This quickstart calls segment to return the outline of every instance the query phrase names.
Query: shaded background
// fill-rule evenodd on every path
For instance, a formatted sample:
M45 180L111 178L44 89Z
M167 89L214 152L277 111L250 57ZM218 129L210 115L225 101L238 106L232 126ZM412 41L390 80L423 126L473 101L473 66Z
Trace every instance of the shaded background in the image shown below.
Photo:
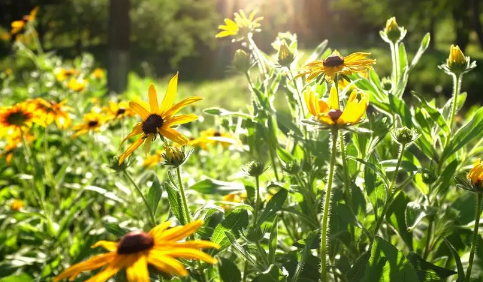
M225 17L232 18L234 12L241 8L247 11L257 10L264 19L261 23L263 31L254 38L267 53L274 53L270 45L279 32L289 31L297 34L299 41L299 49L309 50L325 39L329 39L329 46L346 52L359 51L371 51L377 60L376 70L383 76L390 74L391 61L388 47L379 37L379 31L384 27L387 17L396 16L399 24L407 28L408 32L405 42L409 54L414 54L423 35L429 31L432 36L430 48L411 77L408 89L421 91L429 95L451 95L451 79L436 68L447 58L450 44L458 44L465 53L478 61L483 58L482 14L479 0L304 0L82 0L1 0L0 5L0 25L4 32L8 32L12 21L19 19L34 7L39 5L38 30L42 45L47 50L52 50L64 58L73 58L85 52L93 53L99 66L118 71L123 68L124 55L128 56L127 65L129 70L141 76L160 77L179 69L184 78L193 82L219 80L230 76L226 71L237 45L231 43L229 39L216 40L217 27ZM467 76L462 91L468 91L470 102L480 102L483 87L482 68L478 68ZM0 45L1 68L7 67L11 44L4 40Z

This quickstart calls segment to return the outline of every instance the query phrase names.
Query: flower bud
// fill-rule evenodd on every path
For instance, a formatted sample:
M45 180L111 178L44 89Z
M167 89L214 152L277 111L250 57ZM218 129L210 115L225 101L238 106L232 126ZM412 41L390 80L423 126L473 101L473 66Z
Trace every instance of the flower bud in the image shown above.
M252 66L250 56L244 51L240 49L238 49L235 53L235 55L232 64L234 69L239 72L244 73L246 73L251 67Z
M289 67L290 65L294 60L294 55L289 48L286 42L284 40L283 42L280 46L278 53L278 63L282 66Z
M418 136L415 130L414 129L410 129L406 127L402 127L402 128L395 129L392 134L394 140L398 143L402 145L410 144L416 140Z
M264 162L256 161L251 161L243 167L243 171L247 174L254 177L257 177L264 173L265 169L266 170Z
M481 191L483 191L483 164L479 158L474 164L473 168L470 171L467 177L475 188Z
M112 169L117 172L121 172L125 170L126 170L129 165L128 162L125 161L120 164L119 163L119 158L118 156L114 156L111 160L109 166Z
M166 146L165 148L165 152L162 153L162 158L165 160L161 163L166 166L174 167L174 168L182 166L188 159L192 152L192 150L190 150L186 151L186 147L184 146L180 147L172 146Z
M463 66L466 64L466 58L458 45L451 45L450 50L449 59L448 57L447 63L450 68L456 66L456 65Z
M295 175L299 173L301 171L302 167L302 166L299 162L295 161L291 161L291 162L283 164L282 169L287 172L287 173L291 175Z
M391 17L391 18L387 20L386 25L384 29L381 34L381 35L386 42L390 42L395 43L399 42L403 40L407 32L405 28L398 25L395 17Z
M389 91L392 89L392 82L390 78L384 77L381 82L381 86L384 90Z

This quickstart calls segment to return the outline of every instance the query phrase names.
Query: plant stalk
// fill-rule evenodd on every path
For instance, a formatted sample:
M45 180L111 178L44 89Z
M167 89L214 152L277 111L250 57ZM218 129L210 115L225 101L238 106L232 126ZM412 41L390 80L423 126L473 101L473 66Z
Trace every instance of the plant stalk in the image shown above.
M156 222L155 217L146 199L138 185L136 183L127 172L127 171L124 170L123 172L126 177L131 183L135 188L139 195L142 199L148 211L152 225L154 226L152 227L156 226Z
M452 74L453 80L453 85L454 87L452 100L453 98L452 104L452 108L451 113L449 126L450 132L451 133L453 128L457 107L458 102L457 102L460 91L461 85L462 77L461 73L460 75ZM447 140L449 140L449 136L445 142L447 145Z
M191 216L187 202L186 194L184 188L181 178L180 166L179 168L179 165L176 169L176 170L178 181L180 192L182 199L183 208L185 211L186 216L187 218L187 222L183 223L186 224L193 222Z
M478 194L477 197L477 202L475 216L475 224L473 234L472 244L470 254L469 263L468 268L466 273L466 277L465 282L469 282L471 278L471 274L474 258L478 240L478 233L480 216L481 214L482 194Z

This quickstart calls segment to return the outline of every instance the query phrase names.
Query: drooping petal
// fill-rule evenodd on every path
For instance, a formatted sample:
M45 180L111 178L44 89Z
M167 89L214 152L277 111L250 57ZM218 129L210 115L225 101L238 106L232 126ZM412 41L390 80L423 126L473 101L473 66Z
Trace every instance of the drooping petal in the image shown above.
M148 94L150 107L151 113L159 113L159 106L156 92L155 88L153 84L152 83L149 87Z
M138 115L140 115L144 122L149 116L150 114L150 112L148 111L142 106L136 102L132 101L129 104L131 109L135 111Z
M184 145L188 143L189 141L189 139L184 136L180 133L174 129L167 127L163 126L159 131L163 136L181 145Z
M170 118L165 121L166 126L169 127L176 125L179 125L187 123L194 121L198 119L198 116L194 114L188 114L186 115L182 115Z
M94 276L84 282L104 282L106 281L113 276L123 268L125 264L125 258L121 256L117 256L110 262L108 266Z
M177 72L174 77L170 80L166 93L164 97L160 108L160 112L163 117L165 116L164 113L166 113L173 106L175 98L177 92L178 74Z
M127 140L134 136L138 135L142 133L143 133L142 128L142 122L138 122L134 127L131 133L126 136L121 143L121 145Z
M330 91L328 104L329 104L330 109L332 109L339 110L339 101L338 90L335 88L337 87L332 86Z
M148 258L148 263L154 266L160 271L171 275L180 276L186 276L189 274L188 273L184 266L178 261L174 259L167 256L158 255L156 251L155 250L151 250L149 255Z
M204 98L200 97L192 96L194 97L189 97L177 103L166 112L164 113L163 118L165 118L173 116L177 113L183 108L191 104L201 100Z
M127 277L128 281L143 282L150 282L149 275L147 264L148 263L147 258L145 254L140 254L132 263L132 264L127 267L126 272Z
M167 241L176 241L180 240L189 236L195 232L203 225L203 221L201 220L197 220L195 221L190 223L183 226L178 226L181 228L172 228L164 232L160 238L161 239Z
M108 251L112 252L117 250L117 244L119 243L115 242L102 240L100 241L98 241L98 242L91 246L91 248L94 248L101 247Z
M68 278L72 280L80 273L86 271L100 268L105 265L111 263L114 259L117 254L113 252L111 253L103 254L95 256L87 260L74 265L65 270L60 274L53 279L54 282L60 281L63 279Z
M146 138L145 137L144 149L143 147L144 151L144 152L146 156L149 154L151 147L152 142L154 139L155 135L153 134L148 134Z
M119 158L119 164L120 164L136 150L144 141L144 136L145 136L144 134L136 140Z

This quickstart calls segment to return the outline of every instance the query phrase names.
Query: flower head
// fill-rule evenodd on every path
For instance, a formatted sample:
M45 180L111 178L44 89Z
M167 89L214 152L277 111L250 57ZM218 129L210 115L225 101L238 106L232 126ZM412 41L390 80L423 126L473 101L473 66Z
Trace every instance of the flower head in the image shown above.
M76 78L72 77L69 81L67 85L68 88L74 91L79 92L83 91L85 88L87 84L87 80L80 78Z
M369 99L368 95L364 93L361 93L361 98L357 100L357 90L353 90L345 106L344 110L341 110L339 104L339 100L336 88L333 86L330 91L329 99L327 102L321 99L319 99L312 89L306 90L304 94L307 107L313 116L323 127L332 126L343 126L354 125L360 122L361 118L365 113L368 105Z
M407 32L405 28L398 25L395 17L391 17L391 18L387 20L386 25L383 31L380 32L381 36L383 40L389 43L395 43L399 42L403 40Z
M471 61L469 56L465 56L461 50L458 45L451 45L450 49L450 53L445 65L444 63L438 67L447 73L447 74L451 75L455 74L456 75L463 74L470 71L476 67L476 61Z
M102 79L104 76L104 71L100 68L96 68L92 74L94 78L98 79Z
M38 111L42 113L42 117L44 118L45 125L49 125L55 121L58 129L67 129L71 125L72 121L68 111L71 109L64 104L68 101L65 100L58 103L52 100L48 101L41 98L33 99L32 102L38 110Z
M10 206L11 210L16 211L20 211L24 205L25 204L21 201L17 199L14 199Z
M112 120L117 119L121 119L127 117L131 117L135 116L136 113L129 107L129 103L125 102L121 102L117 103L111 100L108 106L103 109L107 113L108 119Z
M234 14L235 16L234 21L230 19L225 19L225 25L221 25L218 27L221 31L215 36L218 38L226 37L229 36L234 36L237 40L241 40L251 33L260 31L260 25L259 21L263 20L263 17L259 17L255 18L256 11L254 11L247 17L244 11L240 9L239 13L235 12Z
M27 102L23 102L13 106L0 108L0 136L8 136L12 137L21 135L22 131L31 127L33 123L44 125L43 119L41 115L32 103Z
M83 134L93 131L99 131L102 125L104 124L106 120L98 111L94 110L83 116L83 123L75 126L72 128L77 131L72 137L75 138Z
M174 103L177 90L178 73L170 80L167 91L160 106L154 86L150 85L148 93L150 109L149 111L139 103L132 101L129 104L131 109L137 113L143 120L136 124L132 131L123 141L123 143L130 138L138 135L142 135L120 156L119 162L121 163L137 149L140 145L144 143L144 150L146 154L149 152L152 141L154 141L157 135L164 137L182 145L187 144L189 140L176 130L171 127L187 123L198 119L198 115L190 114L175 116L181 109L193 103L202 99L201 97L189 97L175 104Z
M470 181L473 186L479 190L483 190L483 164L479 158L474 164L467 177Z
M350 75L353 73L357 73L364 72L371 69L376 60L366 58L371 54L369 53L357 52L344 57L340 55L339 51L335 51L322 61L315 61L308 63L305 67L305 71L298 75L298 77L308 74L307 80L310 81L320 76L320 75L325 76L326 81L333 81L337 74Z
M34 7L36 8L32 9L29 15L25 15L21 20L13 21L11 24L11 29L10 33L11 35L15 35L21 32L27 23L35 21L36 16L38 11L38 7Z
M149 276L148 265L152 265L158 270L168 275L179 276L187 276L188 272L183 265L178 259L192 259L201 260L211 264L217 263L216 259L205 253L199 250L205 248L212 248L219 249L219 245L208 241L198 240L179 242L181 240L189 236L198 230L202 225L204 221L198 220L183 226L179 226L170 228L171 222L165 222L153 228L147 233L140 231L136 231L126 234L119 242L103 241L99 241L91 247L101 247L109 252L98 255L70 267L54 278L54 282L57 282L67 278L73 281L77 275L82 272L97 269L104 266L106 267L87 281L104 282L124 268L126 269L126 274L128 282L149 282Z
M195 147L199 147L205 150L207 149L209 145L218 143L226 147L227 147L233 144L240 144L231 134L217 130L213 129L209 129L201 132L199 137L189 141L188 145L194 146Z

